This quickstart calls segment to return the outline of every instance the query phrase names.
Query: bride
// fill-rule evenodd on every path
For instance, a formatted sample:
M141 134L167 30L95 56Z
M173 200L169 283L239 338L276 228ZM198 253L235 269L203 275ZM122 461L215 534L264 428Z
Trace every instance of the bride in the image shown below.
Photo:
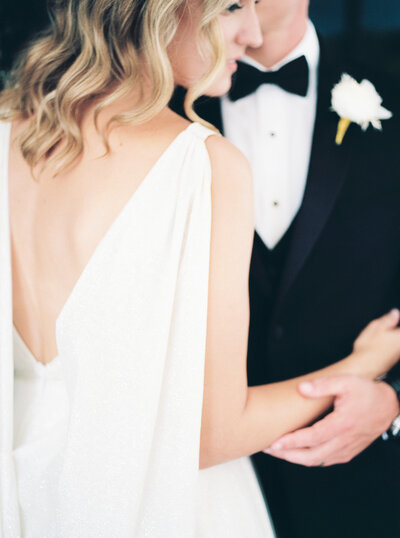
M242 154L198 119L190 106L202 92L220 96L230 88L231 76L247 45L258 46L261 39L253 0L234 3L229 0L54 0L51 27L21 55L0 98L0 474L0 537L5 538L162 538L215 538L270 537L273 533L260 490L247 456L269 446L274 439L317 418L332 402L303 400L297 392L298 379L271 385L247 388L246 361L248 315L247 279L253 231L250 169ZM353 353L337 364L306 377L347 373L377 378L396 362L400 354L399 313L395 311L369 325L356 342ZM175 83L190 87L185 107L192 124L167 109Z

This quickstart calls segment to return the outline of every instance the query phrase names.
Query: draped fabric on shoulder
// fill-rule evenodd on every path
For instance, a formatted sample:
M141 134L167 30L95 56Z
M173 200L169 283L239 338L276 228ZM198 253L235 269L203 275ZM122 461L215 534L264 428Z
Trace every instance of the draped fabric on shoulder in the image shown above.
M4 124L0 123L0 449L1 453L0 470L0 538L18 538L20 534L15 474L12 451L13 443L13 349L12 326L12 292L11 257L8 200L8 160L10 129L10 124Z
M42 538L151 538L209 536L222 538L223 534L203 532L199 512L203 505L200 492L211 476L198 471L206 331L211 215L211 171L208 153L204 141L212 132L198 124L192 124L175 139L125 206L100 242L69 297L57 321L56 335L60 361L67 390L69 410L64 439L57 459L46 469L38 497L32 501L39 523L38 532ZM1 328L0 338L1 444L1 538L19 537L18 504L12 444L12 399L13 367L11 283L6 164L9 127L0 124L2 143L0 254ZM248 468L238 474L252 485L257 507L251 518L259 529L269 529L267 514L252 470ZM229 506L230 499L218 500ZM253 536L270 536L262 532Z

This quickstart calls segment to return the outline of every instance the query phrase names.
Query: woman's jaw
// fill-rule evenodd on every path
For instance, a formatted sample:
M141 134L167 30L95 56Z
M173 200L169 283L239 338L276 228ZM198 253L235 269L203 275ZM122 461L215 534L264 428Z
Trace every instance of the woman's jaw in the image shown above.
M259 47L262 43L262 38L254 0L243 0L234 12L227 10L219 16L219 20L225 48L226 59L211 85L205 90L205 94L213 97L222 96L228 92L232 83L232 75L237 71L238 63L243 57L247 47ZM169 55L173 70L176 84L189 88L201 79L210 68L211 56L206 47L196 40L197 30L201 15L200 5L197 12L192 9L188 17L183 16L175 36L169 48Z

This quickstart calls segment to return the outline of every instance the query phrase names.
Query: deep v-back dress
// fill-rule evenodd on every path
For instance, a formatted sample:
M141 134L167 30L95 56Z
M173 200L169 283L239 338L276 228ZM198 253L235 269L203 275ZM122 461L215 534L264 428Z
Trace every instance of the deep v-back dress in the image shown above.
M216 538L273 537L273 532L256 478L247 457L199 472L198 468L205 348L211 216L211 171L205 140L212 132L198 124L192 124L173 141L126 204L96 248L56 321L58 357L47 366L38 365L13 326L8 188L8 160L10 124L0 123L0 506L0 538Z

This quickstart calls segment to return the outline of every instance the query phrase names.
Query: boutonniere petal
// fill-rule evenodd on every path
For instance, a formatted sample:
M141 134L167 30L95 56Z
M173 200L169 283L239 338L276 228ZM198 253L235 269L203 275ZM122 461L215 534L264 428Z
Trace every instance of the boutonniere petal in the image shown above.
M336 144L340 146L349 126L352 122L357 123L365 131L371 123L374 128L381 130L382 128L381 120L392 118L392 113L381 105L382 99L371 82L365 79L360 84L348 74L344 73L341 78L340 82L336 84L332 90L332 94L331 109L337 113L340 117L336 137Z

